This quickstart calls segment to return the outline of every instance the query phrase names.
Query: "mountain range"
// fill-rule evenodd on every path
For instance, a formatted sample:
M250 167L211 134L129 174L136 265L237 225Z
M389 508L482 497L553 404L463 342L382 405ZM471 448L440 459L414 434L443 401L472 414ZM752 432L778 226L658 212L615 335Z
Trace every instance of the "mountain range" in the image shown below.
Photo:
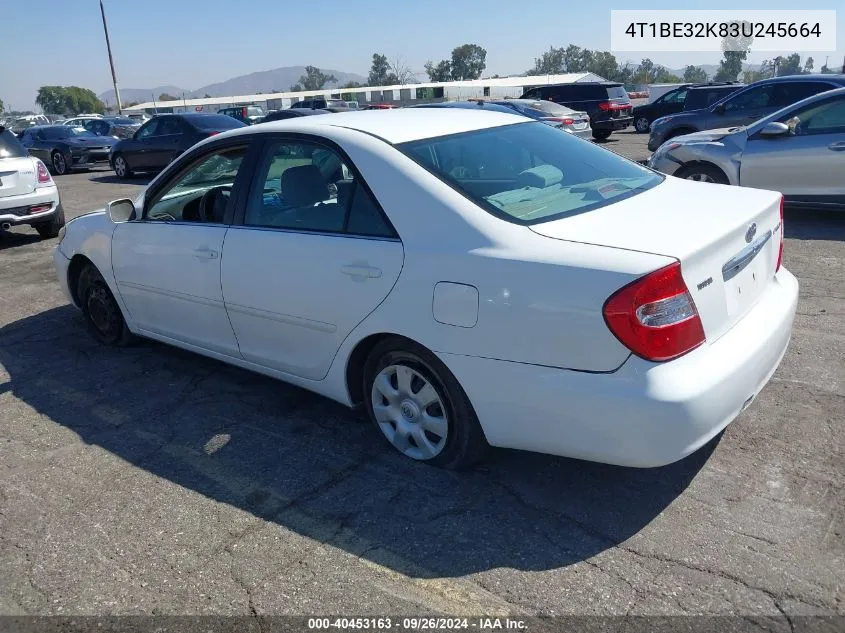
M186 89L171 85L167 85L150 88L120 88L121 102L148 102L162 94L166 94L181 98L183 94L187 98L201 98L207 95L211 97L255 94L265 92L281 92L289 90L290 86L298 82L301 76L305 74L305 66L291 66L256 72L232 78L225 81L211 84L195 89ZM325 74L334 75L338 80L326 84L327 89L351 82L366 83L366 77L356 74L330 69L321 69ZM114 90L108 90L98 96L104 102L113 104L115 100Z

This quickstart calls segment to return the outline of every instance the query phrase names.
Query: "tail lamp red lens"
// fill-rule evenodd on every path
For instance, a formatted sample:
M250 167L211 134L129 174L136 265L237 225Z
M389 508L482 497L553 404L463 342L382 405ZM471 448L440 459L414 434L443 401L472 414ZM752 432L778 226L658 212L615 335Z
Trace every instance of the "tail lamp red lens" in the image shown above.
M638 279L614 293L605 303L603 313L608 327L621 343L638 356L651 361L668 361L683 355L703 344L706 340L699 313L682 277L680 263L676 262Z
M44 163L38 160L36 169L37 173L37 182L40 184L47 184L52 183L52 179Z

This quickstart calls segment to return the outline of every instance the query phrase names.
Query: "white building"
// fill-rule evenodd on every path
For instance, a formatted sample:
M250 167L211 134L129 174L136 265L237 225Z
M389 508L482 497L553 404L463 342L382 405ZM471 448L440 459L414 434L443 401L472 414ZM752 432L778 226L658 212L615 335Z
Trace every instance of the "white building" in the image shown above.
M350 89L335 88L312 91L243 95L143 103L124 109L124 112L183 112L188 111L215 112L221 108L243 105L260 105L269 110L288 108L295 102L318 96L358 101L360 105L375 103L392 103L396 105L411 105L415 103L482 98L518 98L527 88L550 84L604 81L603 77L590 73L570 73L566 74L491 78L474 80L354 88Z

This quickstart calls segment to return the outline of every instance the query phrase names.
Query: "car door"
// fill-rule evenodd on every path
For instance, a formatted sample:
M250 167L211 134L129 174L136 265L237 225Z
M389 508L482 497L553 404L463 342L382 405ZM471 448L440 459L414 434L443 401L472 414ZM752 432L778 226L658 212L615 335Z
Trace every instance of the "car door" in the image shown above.
M401 272L404 255L402 244L364 181L340 151L312 137L276 137L266 143L257 162L253 182L239 218L230 229L224 245L221 276L224 300L244 359L272 369L313 380L325 378L336 352L347 335L386 298Z
M837 95L796 109L779 118L780 122L789 124L793 132L785 136L767 137L756 134L748 140L741 159L740 172L740 185L779 191L793 201L828 201L845 202L845 95Z
M218 145L195 157L187 157L183 167L173 170L172 175L147 194L139 219L118 224L112 238L112 264L119 291L133 320L143 332L226 356L239 357L237 342L225 309L220 283L221 252L231 215L231 201L237 193L240 169L247 152L247 141L240 139L236 144Z
M677 113L683 111L686 97L688 93L688 87L671 91L662 97L659 106L656 102L657 112L654 117L655 118Z
M151 142L148 154L148 166L155 169L164 167L177 157L181 153L179 150L179 142L186 131L184 126L177 116L168 116L162 118L157 129L156 133Z
M711 125L712 128L718 128L748 125L774 111L775 95L777 84L765 84L752 87L736 94L716 108L715 125Z
M150 162L151 150L157 138L159 125L161 120L160 118L153 118L142 126L135 134L132 140L126 145L124 145L122 151L131 169L146 169L150 167Z

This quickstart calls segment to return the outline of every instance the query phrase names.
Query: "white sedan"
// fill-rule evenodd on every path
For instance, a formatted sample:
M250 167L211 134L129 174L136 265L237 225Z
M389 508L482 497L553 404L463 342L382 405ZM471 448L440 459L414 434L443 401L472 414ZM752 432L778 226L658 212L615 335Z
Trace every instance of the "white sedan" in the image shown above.
M504 113L418 108L299 118L229 131L199 143L167 167L135 201L121 200L67 223L54 256L59 281L100 342L122 345L138 334L287 381L350 406L364 405L376 427L397 450L414 459L455 469L475 462L488 444L638 467L665 465L692 453L724 429L766 385L787 349L797 302L798 282L781 264L783 233L781 196L773 192L708 185L666 177L547 125Z

